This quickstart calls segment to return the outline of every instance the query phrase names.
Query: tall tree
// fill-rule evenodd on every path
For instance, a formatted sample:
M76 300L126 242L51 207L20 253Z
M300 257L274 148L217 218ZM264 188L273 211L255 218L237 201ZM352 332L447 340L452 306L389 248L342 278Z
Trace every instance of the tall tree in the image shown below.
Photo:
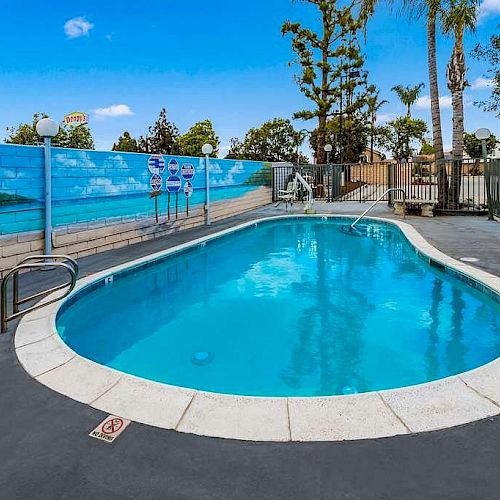
M369 139L370 137L370 163L373 163L374 153L374 148L376 136L377 129L376 125L378 112L384 104L389 102L385 100L379 100L379 91L374 91L371 95L367 97L367 101L368 113L370 124Z
M241 157L246 159L273 162L289 162L296 163L298 161L304 163L309 162L306 157L297 154L297 148L300 142L300 138L299 134L288 119L276 118L266 122L259 127L250 129L246 134L241 149Z
M174 123L170 122L167 117L167 112L164 107L160 112L159 117L153 125L149 127L147 136L141 136L138 141L138 151L140 152L154 154L174 154L174 146L179 134L178 130Z
M239 139L240 138L233 137L230 141L230 147L228 153L225 157L227 159L244 159L243 150L243 145Z
M125 131L118 139L116 143L114 143L112 149L113 151L130 152L138 152L138 147L137 140L131 136L129 132Z
M379 140L382 146L391 152L394 158L398 160L405 159L409 159L413 154L413 150L411 147L412 142L417 141L423 144L425 140L425 135L427 132L427 124L422 120L409 118L407 115L394 120L381 127Z
M217 157L220 143L219 139L216 134L211 121L209 120L205 120L195 124L183 135L176 140L175 147L176 154L187 156L193 156L197 157L202 156L202 146L206 143L210 143L213 147L212 157Z
M438 200L440 206L446 206L448 195L448 184L444 154L442 134L437 67L436 34L436 27L439 15L442 11L444 0L406 0L405 5L412 17L426 16L427 26L427 46L428 68L431 108L432 127L433 137L433 144L435 151L435 159L437 167L438 187ZM373 15L378 0L361 0L360 20L366 25L367 20Z
M330 154L330 161L333 163L358 163L362 154L366 150L368 130L366 126L367 119L366 115L352 114L343 118L342 129L340 127L340 115L334 116L327 121L327 125L326 142L332 145L332 151ZM314 130L310 137L310 146L313 151L317 149L318 131Z
M473 53L474 57L483 61L488 62L489 66L486 75L490 80L492 89L490 99L486 101L480 101L473 103L488 112L495 112L500 118L500 35L493 35L490 39L489 44L485 46L477 45ZM500 25L498 25L497 29L500 29Z
M407 109L407 116L411 119L411 106L413 106L420 96L422 88L426 87L424 83L420 83L414 86L409 86L397 85L391 88L398 96L403 105L405 105Z
M303 26L298 22L285 22L282 27L282 35L290 34L292 38L292 49L297 54L301 72L295 79L301 91L313 104L313 110L304 110L294 114L294 118L308 120L318 118L316 156L318 163L325 163L326 157L324 149L328 117L332 114L332 108L342 94L342 80L339 85L340 77L349 69L342 65L342 58L349 58L348 34L355 35L361 26L360 22L354 19L352 12L353 3L346 6L337 6L336 0L301 0L314 6L319 10L321 22L321 29L319 33ZM332 61L341 61L337 66L332 66Z
M454 37L454 45L452 55L447 66L447 84L452 96L453 123L452 140L452 150L453 162L451 180L449 190L449 208L459 208L461 184L462 161L464 144L464 108L463 95L466 84L466 67L463 40L465 30L475 31L479 5L477 0L450 0L449 4L443 13L443 31L448 34L452 33Z

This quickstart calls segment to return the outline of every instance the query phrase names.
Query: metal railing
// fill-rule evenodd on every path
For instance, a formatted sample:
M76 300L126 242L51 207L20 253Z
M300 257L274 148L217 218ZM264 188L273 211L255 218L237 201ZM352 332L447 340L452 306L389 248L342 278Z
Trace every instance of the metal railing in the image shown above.
M489 161L489 165L487 171L487 176L488 198L488 202L489 214L490 218L500 218L500 159L494 159Z
M17 318L24 314L35 310L58 301L67 296L75 287L79 269L76 261L70 257L65 255L37 255L30 256L22 260L12 269L5 274L2 280L0 290L1 294L0 305L0 317L1 333L6 333L8 322ZM19 274L21 271L34 269L44 269L48 270L57 268L64 269L70 274L70 281L64 283L51 288L20 299L19 296ZM20 311L20 306L36 299L41 298L64 288L68 288L62 295L49 301L41 302ZM7 290L9 281L11 277L13 282L12 293L12 312L9 316Z
M460 213L487 213L487 179L483 160L465 158L459 161L446 160L441 162L419 159L409 162L386 161L372 164L365 163L337 165L280 165L273 167L273 183L274 192L283 188L295 172L299 172L313 188L314 199L328 201L371 202L379 199L382 193L391 188L400 188L405 190L408 199L420 199L437 201L437 210ZM389 192L383 199L391 206L393 201ZM492 176L493 196L496 180L494 172Z
M350 228L354 229L356 224L365 217L368 212L389 193L398 191L403 193L403 218L405 218L405 214L406 212L405 208L406 202L406 193L404 189L400 188L390 188L383 192L376 201L369 206L351 225Z

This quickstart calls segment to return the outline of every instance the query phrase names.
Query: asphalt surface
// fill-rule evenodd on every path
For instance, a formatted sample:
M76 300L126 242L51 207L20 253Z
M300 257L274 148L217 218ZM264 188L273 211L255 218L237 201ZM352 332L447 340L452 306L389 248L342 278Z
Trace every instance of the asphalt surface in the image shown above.
M383 439L335 443L255 443L200 437L132 423L112 445L90 438L87 434L107 415L54 392L30 378L18 363L13 349L11 332L0 337L0 499L7 499L158 499L490 499L500 499L500 418L494 418L442 431ZM480 256L479 266L499 275L500 259L497 252L500 235L500 225L483 220L448 217L431 220L413 219L409 221L439 248L456 257L467 249L467 256ZM83 275L162 249L262 214L277 211L269 209L240 216L208 228L199 228L157 240L79 260ZM43 282L34 276L26 279L26 285L35 291ZM461 229L461 245L453 237L453 227ZM50 279L47 274L41 278L45 283Z

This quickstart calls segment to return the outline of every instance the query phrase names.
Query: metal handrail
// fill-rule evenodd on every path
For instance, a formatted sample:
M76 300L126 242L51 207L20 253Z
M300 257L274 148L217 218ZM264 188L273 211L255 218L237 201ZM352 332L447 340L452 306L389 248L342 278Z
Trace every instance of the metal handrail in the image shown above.
M64 255L42 255L40 256L31 256L24 259L16 266L5 274L1 282L0 292L1 296L0 313L0 323L1 333L6 333L8 322L19 317L24 314L35 310L58 301L67 296L74 288L76 284L78 273L78 263L73 259ZM64 268L70 273L70 281L24 298L19 299L19 273L24 270L33 269L45 269ZM33 300L50 294L68 287L64 294L56 298L46 302L42 302L29 307L21 311L19 309L20 305ZM12 276L13 280L13 298L12 313L9 317L8 311L7 298L7 288L9 280ZM29 262L38 260L42 262ZM67 262L60 262L64 260Z
M21 260L16 267L30 261L53 261L51 262L63 261L69 263L72 267L76 275L78 276L79 268L77 261L67 255L59 254L54 255L39 255L29 256ZM45 290L29 297L19 300L19 273L15 273L13 276L13 312L16 313L19 311L19 305L33 300L46 294ZM70 284L66 284L60 285L50 291L56 291L64 288Z
M390 192L399 191L403 193L403 218L405 218L405 214L406 212L405 208L406 202L406 193L404 189L400 188L390 188L386 190L385 190L383 194L360 215L351 225L351 229L354 229L356 224L379 202L381 201L384 196Z

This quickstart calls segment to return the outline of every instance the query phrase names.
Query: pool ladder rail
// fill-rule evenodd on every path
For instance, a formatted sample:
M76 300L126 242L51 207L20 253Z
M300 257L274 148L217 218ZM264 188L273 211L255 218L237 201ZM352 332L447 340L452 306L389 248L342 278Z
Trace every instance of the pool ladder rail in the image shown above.
M22 260L13 268L6 273L1 282L0 290L1 294L0 315L1 333L6 333L8 322L17 318L24 314L38 309L58 301L66 297L75 287L78 275L79 269L77 261L66 255L33 255ZM46 290L41 291L27 297L19 299L19 272L34 269L49 270L60 269L64 269L69 273L70 277L69 281ZM67 288L67 289L62 295L48 301L41 301L25 309L20 310L20 306L35 299L42 298L52 293ZM8 305L7 288L11 277L12 279L12 312L9 316Z
M389 188L383 192L383 194L378 197L377 200L368 207L350 226L351 229L355 229L356 224L366 216L372 209L378 203L383 199L385 195L391 192L398 192L396 191L402 192L403 198L402 196L403 202L403 218L405 218L406 208L405 210L406 200L406 193L404 189L400 188Z

